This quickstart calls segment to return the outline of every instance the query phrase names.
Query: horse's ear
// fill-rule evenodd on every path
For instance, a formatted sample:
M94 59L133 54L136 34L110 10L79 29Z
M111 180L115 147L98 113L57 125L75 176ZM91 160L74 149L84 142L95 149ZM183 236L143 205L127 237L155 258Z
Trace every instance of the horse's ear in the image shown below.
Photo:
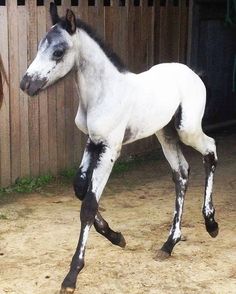
M52 23L54 26L57 22L58 24L59 18L57 10L57 7L55 3L53 2L51 2L50 5L50 12Z
M76 29L76 18L72 10L68 9L67 8L66 17L66 29L68 33L72 35L73 34L75 33Z

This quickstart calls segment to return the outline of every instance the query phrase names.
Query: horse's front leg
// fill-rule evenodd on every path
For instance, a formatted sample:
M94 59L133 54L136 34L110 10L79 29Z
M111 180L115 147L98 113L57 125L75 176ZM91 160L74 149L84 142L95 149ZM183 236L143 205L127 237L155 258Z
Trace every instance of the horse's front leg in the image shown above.
M106 221L101 215L98 211L95 217L94 226L97 232L99 233L108 239L111 243L120 247L123 248L126 246L126 242L124 237L123 237L122 233L113 231L109 226L109 225Z
M87 193L89 186L91 180L94 161L92 154L90 151L92 142L88 139L83 156L79 169L74 179L74 189L76 197L82 201ZM102 217L101 213L98 211L95 217L94 224L95 230L106 238L113 244L124 248L126 244L125 240L123 236L120 232L113 231L110 227L106 220Z
M77 276L84 266L84 261L85 249L88 237L89 231L91 227L95 221L95 217L98 211L98 202L110 174L115 161L119 154L120 146L117 147L117 145L114 147L109 144L104 144L103 142L95 143L91 141L87 147L89 153L91 157L91 179L88 186L88 189L82 203L81 208L80 216L81 224L81 228L79 240L76 250L71 263L69 272L63 281L62 286L61 293L73 293L76 287Z

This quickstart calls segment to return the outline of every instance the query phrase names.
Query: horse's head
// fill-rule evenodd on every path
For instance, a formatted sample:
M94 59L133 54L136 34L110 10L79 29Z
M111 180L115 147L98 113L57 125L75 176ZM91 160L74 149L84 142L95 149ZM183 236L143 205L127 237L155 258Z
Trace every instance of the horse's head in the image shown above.
M65 17L61 18L58 16L56 4L50 2L50 12L53 25L44 38L40 41L37 54L35 58L28 68L20 83L21 89L31 96L35 95L67 74L72 69L75 64L77 50L75 48L76 44L75 40L76 24L76 19L74 13L68 9Z

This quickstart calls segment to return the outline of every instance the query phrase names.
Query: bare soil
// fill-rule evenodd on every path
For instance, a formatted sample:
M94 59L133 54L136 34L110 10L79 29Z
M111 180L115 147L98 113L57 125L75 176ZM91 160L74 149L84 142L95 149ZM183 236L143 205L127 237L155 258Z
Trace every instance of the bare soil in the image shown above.
M86 265L78 279L76 293L83 294L147 294L191 293L224 294L236 293L236 135L220 135L218 149L219 162L215 179L214 200L216 211L216 218L220 226L220 232L217 238L212 239L205 230L201 210L203 195L204 172L201 157L197 152L186 149L186 156L191 165L191 177L186 199L182 230L186 240L179 243L175 248L172 256L166 261L158 262L153 259L156 250L160 248L167 237L172 219L174 204L174 188L169 167L161 154L159 160L147 161L124 173L112 176L101 201L101 211L112 228L123 233L127 242L126 248L122 249L111 244L92 228L86 252ZM71 186L53 184L43 192L17 197L12 201L0 204L0 293L35 294L58 293L64 276L67 272L70 261L77 243L80 225L79 218L80 202L74 197Z

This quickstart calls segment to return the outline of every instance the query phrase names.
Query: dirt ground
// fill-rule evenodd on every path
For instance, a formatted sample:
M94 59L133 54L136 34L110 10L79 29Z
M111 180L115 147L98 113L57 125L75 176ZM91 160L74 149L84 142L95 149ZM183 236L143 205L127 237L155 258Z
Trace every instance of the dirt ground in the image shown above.
M216 211L216 218L220 226L220 232L217 238L212 239L205 230L201 210L203 195L204 172L200 154L186 149L186 156L191 165L191 177L186 199L182 231L187 240L181 242L176 246L172 256L164 262L158 262L153 259L156 251L166 239L171 223L174 205L174 190L169 167L161 154L160 160L149 160L126 172L112 176L101 201L102 212L112 228L123 233L127 242L126 249L121 249L112 245L92 228L86 252L86 265L78 279L76 293L83 294L145 294L179 294L204 293L225 294L236 293L236 135L218 135L218 150L219 162L216 174L214 200ZM18 197L13 201L1 204L0 209L1 218L0 223L0 293L32 294L57 293L68 267L78 239L80 202L73 197L73 192L71 186L54 184L42 192Z

